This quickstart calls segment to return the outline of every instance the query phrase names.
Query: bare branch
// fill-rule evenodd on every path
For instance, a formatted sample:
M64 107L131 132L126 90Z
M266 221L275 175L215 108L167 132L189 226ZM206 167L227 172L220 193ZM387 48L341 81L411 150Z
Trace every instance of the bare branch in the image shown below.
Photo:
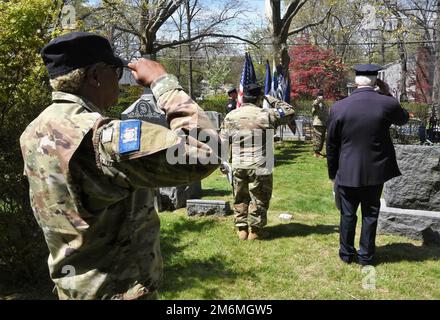
M258 44L247 39L242 38L234 35L210 33L205 33L207 34L200 34L189 39L185 39L180 41L174 41L170 43L163 44L159 44L155 46L156 51L162 50L162 49L166 48L170 48L183 44L193 42L196 40L208 37L225 38L233 38L250 44L258 48Z
M297 28L293 30L288 33L288 36L298 33L308 28L316 26L321 24L329 17L333 7L330 7L325 16L320 20L316 22L305 25L299 28Z
M308 0L303 0L301 1L297 0L295 1L290 3L289 7L288 7L284 16L282 20L280 33L281 37L287 39L290 27L291 22L294 17L304 5L307 1Z
M103 2L111 7L111 9L123 19L125 23L127 23L131 30L130 33L137 35L140 37L141 36L138 31L137 29L125 15L123 11L118 9L116 6L116 3L113 2L108 0L103 0Z

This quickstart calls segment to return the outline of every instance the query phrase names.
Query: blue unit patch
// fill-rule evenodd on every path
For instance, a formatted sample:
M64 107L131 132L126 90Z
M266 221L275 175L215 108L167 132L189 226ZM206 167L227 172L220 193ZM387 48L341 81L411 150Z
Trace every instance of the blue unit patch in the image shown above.
M126 121L121 121L120 125L119 148L119 153L124 154L122 153L127 153L140 150L140 138L141 120L128 120Z
M278 109L277 107L278 114L279 112L280 117L284 117L285 115L285 113L283 109L279 107Z

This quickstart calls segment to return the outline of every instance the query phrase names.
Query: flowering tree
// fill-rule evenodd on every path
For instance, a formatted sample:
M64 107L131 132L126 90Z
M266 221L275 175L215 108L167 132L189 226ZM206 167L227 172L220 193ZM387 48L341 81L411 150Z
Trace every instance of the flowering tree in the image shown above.
M289 53L291 60L289 66L291 82L291 98L314 98L320 89L324 91L324 95L326 99L336 99L341 96L344 89L346 67L334 53L332 49L324 49L318 46L308 43L304 44L291 46Z

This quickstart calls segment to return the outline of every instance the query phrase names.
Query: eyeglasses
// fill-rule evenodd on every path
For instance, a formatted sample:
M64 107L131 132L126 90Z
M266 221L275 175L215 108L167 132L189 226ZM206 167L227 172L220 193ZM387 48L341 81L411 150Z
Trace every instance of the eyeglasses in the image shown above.
M114 69L119 80L120 78L121 80L123 73L123 68L124 67L120 66L109 65L110 68Z

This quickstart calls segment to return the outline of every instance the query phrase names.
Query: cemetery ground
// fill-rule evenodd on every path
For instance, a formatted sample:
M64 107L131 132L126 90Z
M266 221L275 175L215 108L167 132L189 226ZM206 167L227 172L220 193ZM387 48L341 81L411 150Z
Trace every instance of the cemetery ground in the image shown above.
M419 242L402 237L387 235L377 235L377 252L378 262L373 273L364 273L358 264L345 265L338 258L338 235L339 214L334 205L331 183L328 179L325 159L313 158L311 144L303 142L285 142L276 144L276 166L274 172L274 190L269 212L267 230L271 233L267 239L259 241L239 241L233 226L233 216L221 217L188 217L185 209L161 213L161 246L164 259L164 281L159 291L160 299L381 299L440 299L440 247L428 247ZM226 178L217 171L203 181L204 198L232 201L231 189ZM46 280L45 285L37 287L25 287L0 295L0 299L55 299L50 282ZM294 215L291 221L282 221L277 216L286 212ZM358 246L360 230L360 220L359 216L356 240Z

